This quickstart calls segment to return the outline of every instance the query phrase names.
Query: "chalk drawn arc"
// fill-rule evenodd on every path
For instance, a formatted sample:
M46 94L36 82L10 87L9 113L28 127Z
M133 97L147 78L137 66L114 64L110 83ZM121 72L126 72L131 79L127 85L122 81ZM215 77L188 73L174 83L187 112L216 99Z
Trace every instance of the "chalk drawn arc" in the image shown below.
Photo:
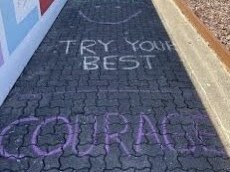
M129 22L130 20L136 17L143 12L141 11L143 10L140 10L127 18L123 20L115 22L108 22L96 21L92 19L86 15L80 10L79 13L79 15L83 17L83 18L89 22L103 25L117 25Z

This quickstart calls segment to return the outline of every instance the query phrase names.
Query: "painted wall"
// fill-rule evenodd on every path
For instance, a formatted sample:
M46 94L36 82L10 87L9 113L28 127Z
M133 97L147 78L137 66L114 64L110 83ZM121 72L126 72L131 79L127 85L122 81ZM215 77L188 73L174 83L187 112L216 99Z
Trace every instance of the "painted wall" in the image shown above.
M46 34L66 2L68 0L0 0L0 105L1 105L19 76Z
M4 62L2 53L1 44L0 45L0 68L2 66Z

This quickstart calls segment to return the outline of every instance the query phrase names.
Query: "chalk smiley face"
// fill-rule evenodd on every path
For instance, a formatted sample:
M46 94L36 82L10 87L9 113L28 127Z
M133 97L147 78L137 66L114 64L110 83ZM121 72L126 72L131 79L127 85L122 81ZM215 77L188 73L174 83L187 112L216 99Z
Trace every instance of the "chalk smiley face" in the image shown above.
M111 5L107 5L103 4L104 5L96 5L92 11L94 13L90 14L89 13L82 10L79 11L79 15L89 22L104 25L117 25L121 24L126 23L140 15L142 12L142 10L135 10L135 12L134 13L132 9L131 12L129 12L121 5L114 5L111 9ZM111 16L112 18L108 19L110 16L108 16L112 14L116 14L116 16ZM107 14L102 14L104 12ZM106 20L105 18L106 16Z

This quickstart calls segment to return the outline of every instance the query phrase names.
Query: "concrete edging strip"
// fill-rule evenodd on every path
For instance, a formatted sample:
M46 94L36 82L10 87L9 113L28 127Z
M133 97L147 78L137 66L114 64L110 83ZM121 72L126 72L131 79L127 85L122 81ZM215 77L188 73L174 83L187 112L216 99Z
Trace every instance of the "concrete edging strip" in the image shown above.
M230 53L220 42L206 26L200 20L186 4L183 0L174 0L182 12L189 20L197 30L200 35L208 42L210 47L214 50L222 62L226 65L228 71L229 70L230 72Z
M152 0L153 3L173 43L174 43L180 56L180 58L184 65L201 99L201 100L208 112L209 117L215 127L218 134L230 156L230 73L224 68L222 63L219 59L214 51L210 48L208 44L201 36L189 21L187 17L184 16L180 9L177 5L174 0Z

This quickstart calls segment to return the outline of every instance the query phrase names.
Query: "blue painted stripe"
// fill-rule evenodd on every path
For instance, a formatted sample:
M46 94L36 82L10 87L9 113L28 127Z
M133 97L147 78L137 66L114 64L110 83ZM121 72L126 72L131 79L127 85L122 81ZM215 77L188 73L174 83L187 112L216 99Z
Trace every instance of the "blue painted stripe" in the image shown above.
M39 19L39 14L38 9L36 6L25 18L24 20L19 23L17 23L16 18L15 11L14 7L13 0L0 0L0 8L3 20L3 24L4 26L7 43L8 49L10 53L11 54L17 47L22 41L29 32L33 26L37 23Z
M1 47L1 43L0 46L0 66L2 66L4 62L2 51Z

